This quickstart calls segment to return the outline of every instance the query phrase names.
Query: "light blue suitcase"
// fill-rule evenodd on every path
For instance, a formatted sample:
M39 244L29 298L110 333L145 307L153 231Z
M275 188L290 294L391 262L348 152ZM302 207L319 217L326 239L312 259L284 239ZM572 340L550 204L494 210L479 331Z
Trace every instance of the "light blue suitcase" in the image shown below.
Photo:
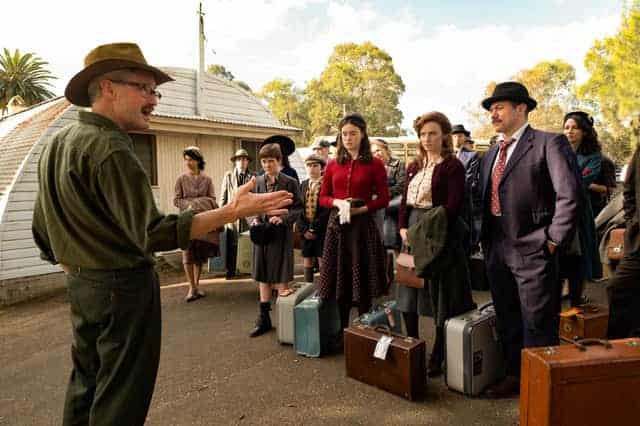
M335 300L326 300L322 301L315 292L298 304L294 309L294 324L295 328L294 339L294 349L298 354L309 357L319 357L329 352L329 346L331 339L338 335L341 331L341 326L337 304Z
M401 316L400 311L396 308L397 304L396 301L388 301L380 305L375 307L369 312L357 318L353 322L373 327L380 325L387 325L394 332L398 334L402 334Z

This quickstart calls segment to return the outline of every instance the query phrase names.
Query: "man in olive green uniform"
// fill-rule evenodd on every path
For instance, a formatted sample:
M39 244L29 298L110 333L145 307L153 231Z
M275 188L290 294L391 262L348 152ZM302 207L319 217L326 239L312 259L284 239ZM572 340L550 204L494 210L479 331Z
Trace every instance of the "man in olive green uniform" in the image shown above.
M137 45L128 42L99 46L85 57L85 68L71 79L65 91L66 98L75 105L91 106L92 112L81 111L77 121L56 133L43 150L39 165L39 190L33 218L33 235L44 259L61 266L67 275L73 333L72 355L73 369L67 391L63 425L143 425L154 389L160 353L161 319L159 284L154 268L153 252L187 247L190 240L255 211L279 209L290 203L290 195L281 192L277 197L259 199L249 192L256 182L250 181L225 208L196 215L190 210L178 215L164 215L157 210L147 175L134 153L127 131L148 129L152 111L160 98L155 86L173 79L162 71L149 65Z

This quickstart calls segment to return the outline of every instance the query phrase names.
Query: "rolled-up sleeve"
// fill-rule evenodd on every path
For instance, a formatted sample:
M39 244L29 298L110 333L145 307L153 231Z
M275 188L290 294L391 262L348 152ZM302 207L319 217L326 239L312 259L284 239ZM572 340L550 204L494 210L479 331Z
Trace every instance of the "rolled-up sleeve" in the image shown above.
M99 165L98 178L99 190L103 197L108 213L135 245L145 252L172 250L178 248L186 249L189 244L191 225L195 214L193 210L188 210L178 215L174 214L165 215L157 209L148 177L140 162L132 153L122 149L111 154Z

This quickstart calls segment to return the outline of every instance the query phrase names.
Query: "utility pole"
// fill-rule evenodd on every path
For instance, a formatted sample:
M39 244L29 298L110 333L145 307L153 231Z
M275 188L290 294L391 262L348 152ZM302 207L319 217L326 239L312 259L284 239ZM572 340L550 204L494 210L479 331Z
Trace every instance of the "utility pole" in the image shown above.
M197 12L199 25L198 26L198 41L199 45L198 58L198 68L196 74L196 115L201 115L204 113L203 102L203 84L205 69L205 41L206 39L204 33L204 18L205 14L202 8L202 2L200 2Z

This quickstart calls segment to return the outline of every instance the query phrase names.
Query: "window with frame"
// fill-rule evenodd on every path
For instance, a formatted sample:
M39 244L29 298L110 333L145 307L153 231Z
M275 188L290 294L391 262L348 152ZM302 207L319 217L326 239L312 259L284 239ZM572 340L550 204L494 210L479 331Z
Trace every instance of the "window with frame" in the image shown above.
M157 159L156 136L152 134L140 134L134 133L130 135L132 139L135 153L142 164L149 177L150 183L154 186L158 184L157 165Z

